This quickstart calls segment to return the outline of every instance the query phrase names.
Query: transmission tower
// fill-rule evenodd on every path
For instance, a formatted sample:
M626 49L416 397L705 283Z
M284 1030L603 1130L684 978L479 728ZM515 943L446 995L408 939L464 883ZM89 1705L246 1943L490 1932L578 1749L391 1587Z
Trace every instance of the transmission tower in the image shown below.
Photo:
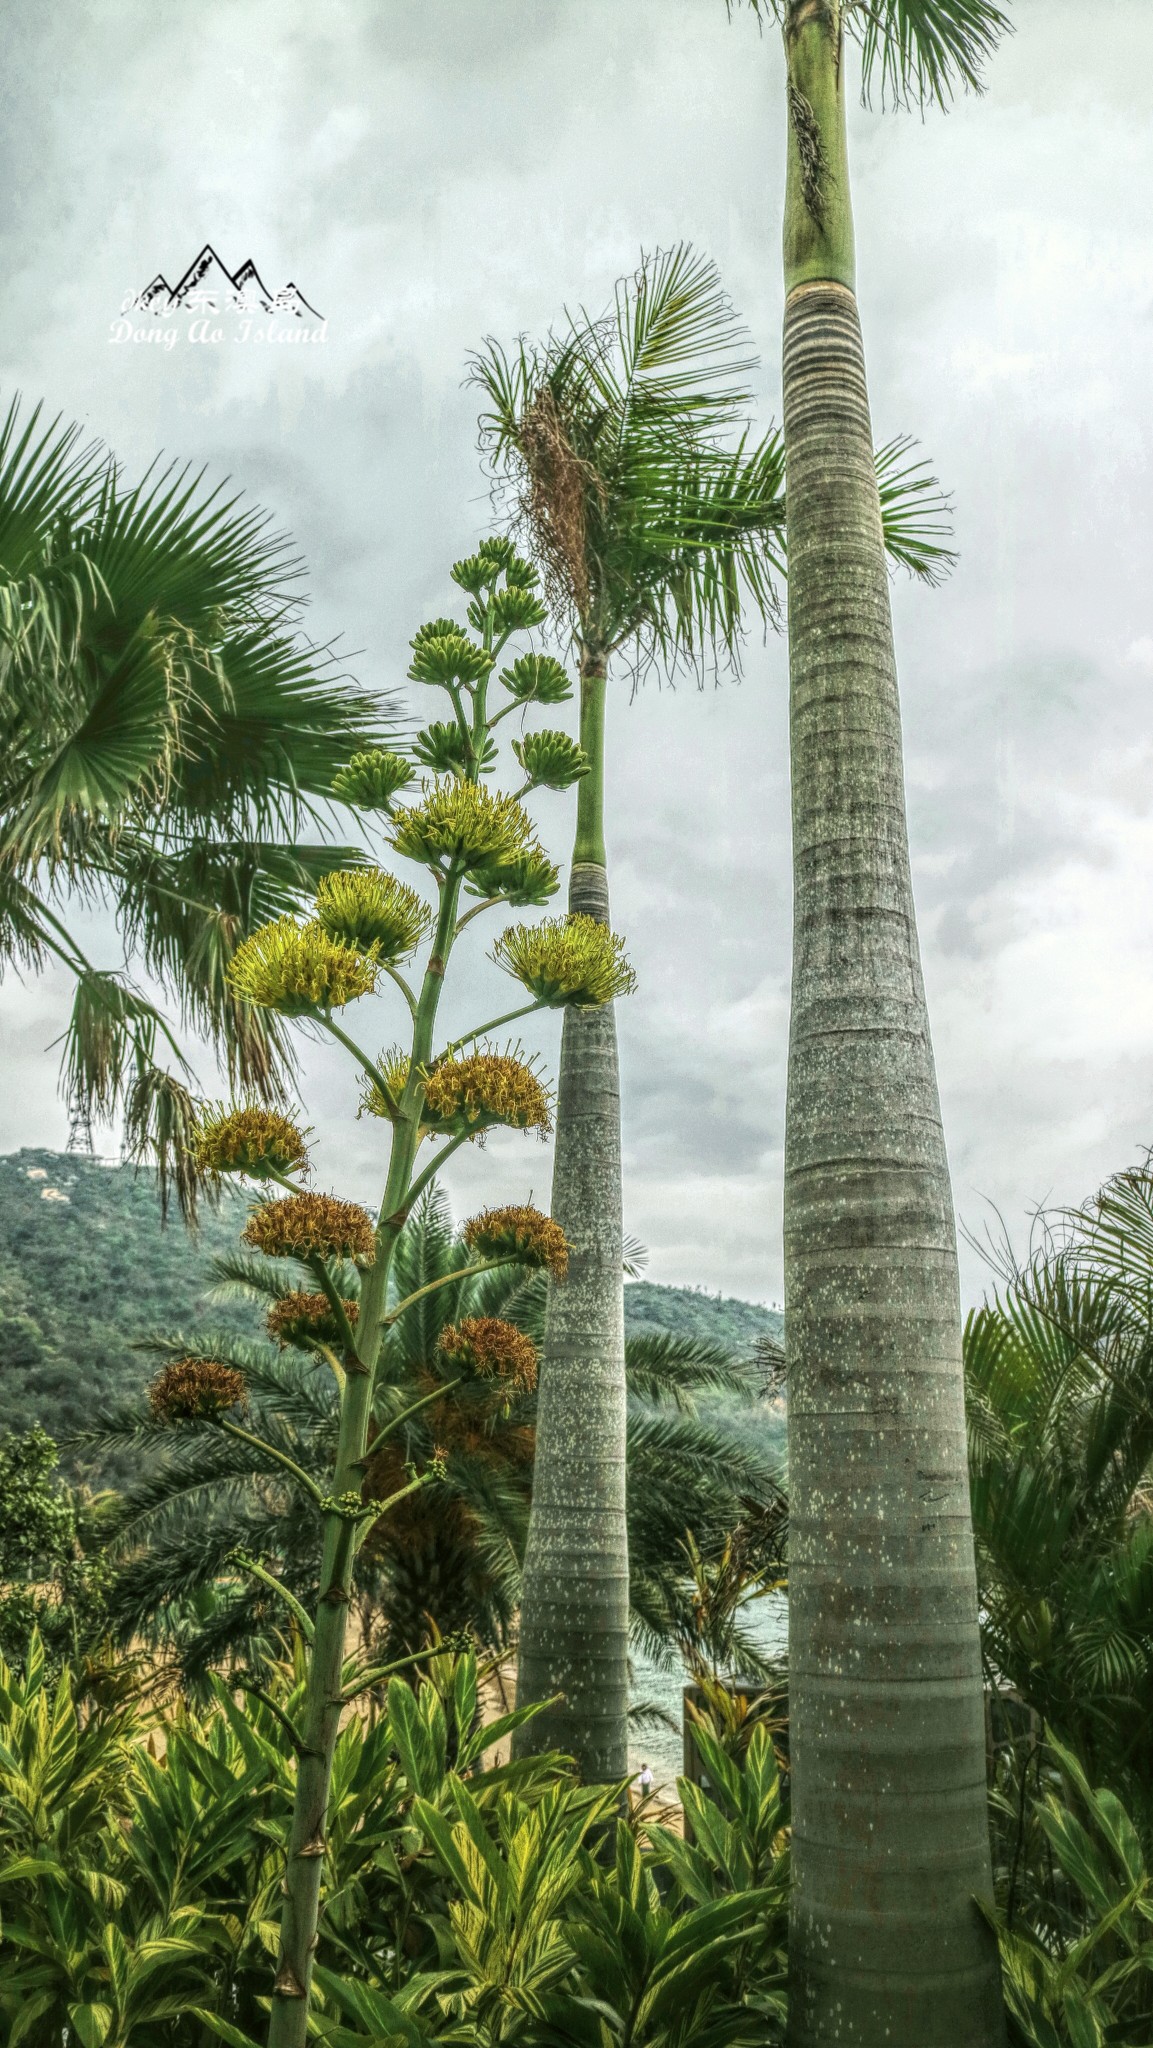
M68 1154L94 1158L95 1154L90 1115L87 1108L78 1095L74 1094L69 1099L69 1133L67 1147Z

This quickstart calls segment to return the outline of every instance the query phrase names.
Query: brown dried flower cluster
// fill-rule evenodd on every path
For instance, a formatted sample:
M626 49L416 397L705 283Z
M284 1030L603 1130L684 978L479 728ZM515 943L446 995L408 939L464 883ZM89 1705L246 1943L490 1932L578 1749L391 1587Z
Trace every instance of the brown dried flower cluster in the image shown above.
M244 1403L246 1391L243 1375L237 1370L220 1362L186 1355L171 1362L152 1382L149 1389L149 1401L154 1416L160 1421L173 1421L214 1418Z
M569 1247L563 1231L551 1218L529 1205L514 1205L487 1209L466 1223L462 1235L469 1249L487 1258L512 1257L525 1266L547 1269L556 1280L563 1280L567 1272Z
M375 1257L375 1235L371 1218L361 1206L319 1193L303 1193L262 1204L251 1212L242 1235L242 1241L271 1257L293 1257L304 1259L312 1255L350 1259L360 1265L370 1265Z
M481 1377L501 1379L508 1391L531 1391L537 1383L537 1350L531 1339L511 1323L496 1317L472 1317L444 1327L439 1338L439 1348L448 1363L459 1369L471 1370Z
M541 1084L529 1065L513 1056L481 1050L462 1058L444 1060L424 1076L425 1113L423 1121L432 1127L463 1133L498 1125L520 1130L537 1129L544 1138L552 1128L549 1101Z
M293 1291L278 1300L267 1313L267 1327L270 1334L283 1348L291 1346L308 1349L310 1341L338 1347L343 1341L343 1335L331 1304L325 1294ZM349 1326L356 1327L360 1304L354 1299L343 1299L342 1304Z

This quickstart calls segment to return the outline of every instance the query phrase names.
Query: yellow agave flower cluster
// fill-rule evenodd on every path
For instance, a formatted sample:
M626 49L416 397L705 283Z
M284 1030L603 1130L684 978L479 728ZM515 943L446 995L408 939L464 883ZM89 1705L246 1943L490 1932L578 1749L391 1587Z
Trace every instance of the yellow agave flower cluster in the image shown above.
M486 785L446 776L423 784L421 802L393 810L392 845L403 856L432 866L454 858L463 862L469 870L507 867L531 853L536 860L547 862L527 813L516 797L491 790Z
M569 1250L568 1242L559 1224L530 1205L510 1205L486 1209L464 1225L462 1235L469 1249L484 1258L510 1257L526 1267L547 1270L555 1280L563 1280L567 1274Z
M284 1114L257 1103L206 1107L191 1135L190 1149L199 1171L214 1176L237 1174L260 1180L305 1169L308 1158L305 1134Z
M495 943L492 957L546 1007L598 1007L633 990L637 977L624 956L624 940L591 916L579 912L531 926L523 924L507 929Z
M326 1294L292 1290L273 1304L266 1317L268 1332L282 1348L294 1347L304 1349L317 1342L335 1346L342 1342L343 1335L334 1310ZM354 1329L359 1315L359 1303L354 1299L343 1299L342 1305L348 1325Z
M416 890L379 868L336 871L322 878L317 892L315 917L304 925L287 915L260 928L239 945L227 970L228 987L243 1001L290 1016L337 1008L375 989L381 965L392 965L410 954L432 928L432 912Z
M537 1352L533 1341L513 1324L496 1317L472 1317L444 1327L437 1344L448 1365L456 1369L501 1381L507 1393L533 1390L537 1380Z
M258 929L239 945L225 973L232 994L254 1006L274 1009L284 1016L307 1015L322 1009L338 1008L375 989L378 971L374 956L363 956L350 946L332 939L318 921L302 925L288 915Z
M537 1129L544 1138L552 1129L550 1102L531 1065L510 1053L497 1053L483 1047L472 1054L445 1059L420 1071L424 1102L421 1114L421 1130L439 1135L477 1136L495 1125L520 1130ZM408 1079L409 1059L397 1047L382 1055L378 1066L394 1105L399 1103ZM375 1084L369 1084L362 1098L361 1111L390 1119L394 1111Z
M372 1265L376 1254L375 1233L371 1218L363 1207L329 1195L306 1192L261 1204L250 1213L241 1240L267 1256L306 1259L313 1255L350 1260L360 1266Z

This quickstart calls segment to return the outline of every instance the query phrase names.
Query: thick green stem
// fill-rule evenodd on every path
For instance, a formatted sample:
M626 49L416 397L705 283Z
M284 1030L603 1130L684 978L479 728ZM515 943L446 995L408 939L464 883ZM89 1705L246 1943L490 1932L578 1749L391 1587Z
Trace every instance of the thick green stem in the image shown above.
M256 1449L287 1471L305 1490L318 1505L323 1497L321 1490L310 1476L288 1455L255 1434L230 1421L227 1417L221 1417L217 1424L221 1431Z
M841 0L793 0L784 28L787 69L788 148L783 242L786 293L802 282L817 279L837 281L852 289L855 282L855 257L845 118L843 25Z
M285 1880L280 1940L269 2027L269 2048L306 2048L311 1977L317 1940L328 1800L333 1754L343 1705L342 1678L357 1529L348 1517L331 1511L325 1515L319 1601L305 1697L303 1726ZM376 1256L363 1285L355 1351L361 1370L348 1372L341 1400L333 1493L336 1498L361 1490L376 1367L381 1345L391 1257L409 1211L412 1171L418 1146L421 1093L418 1069L428 1061L460 893L461 875L451 869L442 886L436 933L416 1011L409 1073L393 1129L389 1169L376 1236ZM350 1049L363 1065L364 1057L350 1042Z
M623 1255L619 1067L613 1004L596 1010L565 1009L559 1074L552 1212L570 1245L568 1279L550 1289L538 1404L532 1507L522 1586L517 1688L518 1704L553 1702L513 1739L517 1755L555 1746L574 1755L587 1783L623 1779L628 1767L628 1658L629 1574L626 1513L626 1404L623 1314ZM578 824L569 895L569 910L610 922L603 830L605 664L582 662L582 740L593 766L578 786Z
M407 1309L426 1296L442 1287L485 1272L495 1270L502 1266L519 1263L513 1254L505 1257L472 1264L437 1277L407 1296L393 1308L384 1319L385 1327L391 1327Z
M954 1222L909 872L896 666L863 351L851 274L839 43L832 5L804 0L789 21L790 88L804 91L840 185L827 178L824 226L803 222L800 153L791 140L783 371L788 510L794 945L785 1165L785 1271L791 1507L789 1637L794 1886L790 1940L789 2042L795 2047L996 2048L1005 2039L996 1946L973 1901L991 1895L979 1634L969 1500Z
M590 771L577 782L577 821L572 864L590 863L604 869L607 864L604 834L604 775L606 664L605 658L582 647L580 663L580 743L590 763Z
M447 1045L441 1059L450 1059L465 1045L472 1043L504 1025L544 1007L540 999L533 999L491 1020Z

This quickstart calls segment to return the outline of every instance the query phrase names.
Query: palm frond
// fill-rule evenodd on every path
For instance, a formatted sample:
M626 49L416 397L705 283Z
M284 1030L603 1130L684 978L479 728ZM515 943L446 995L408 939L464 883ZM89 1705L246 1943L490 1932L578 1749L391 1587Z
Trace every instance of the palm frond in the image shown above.
M647 1267L650 1255L647 1247L636 1236L626 1236L623 1245L623 1265L626 1278L633 1280L639 1279Z
M380 704L355 689L329 648L316 648L299 629L304 600L299 558L265 512L187 468L154 466L136 486L125 485L113 456L58 420L49 425L11 405L0 429L0 955L36 965L51 951L87 972L61 935L41 889L43 876L115 906L129 942L228 1061L233 1081L274 1099L293 1067L278 1022L232 1000L223 978L231 951L252 927L301 901L322 865L321 848L285 846L307 817L327 826L331 779L353 748L388 739ZM162 1145L162 1195L173 1177L184 1205L196 1192L177 1150L186 1104L178 1077L160 1073L153 1056L162 1020L121 974L79 988L66 1063L101 1114L110 1114L131 1083L130 1137Z
M138 1066L151 1063L159 1034L177 1051L168 1026L154 1005L136 989L122 973L97 970L83 965L78 970L69 1022L64 1035L63 1068L67 1093L82 1103L89 1112L108 1119L130 1076Z
M953 506L923 459L907 460L916 444L911 436L899 436L876 452L875 462L885 546L890 559L930 586L941 583L956 564L957 554L946 544L952 535L951 517Z
M759 364L746 327L737 317L713 261L685 242L644 256L633 278L620 280L615 288L613 324L617 348L587 351L591 384L615 414L622 443L639 411L711 434L739 420L750 404L748 380ZM599 327L585 312L570 324L574 336L594 335Z
M490 339L470 364L470 376L485 394L480 439L494 476L511 496L520 538L539 563L554 610L603 653L632 642L640 656L699 659L703 651L739 658L743 611L772 619L778 610L774 581L782 566L783 452L775 432L751 448L744 424L752 402L748 379L755 361L712 262L683 243L645 257L637 273L619 282L609 312L596 318L582 308L535 350L522 341L512 353Z
M246 1300L262 1307L285 1298L292 1291L311 1291L315 1277L308 1268L295 1261L266 1259L263 1255L241 1251L213 1256L211 1269L216 1278L211 1294L215 1301Z
M862 47L862 94L867 104L875 77L879 74L882 98L897 106L909 103L946 105L957 89L983 91L983 65L1012 26L1007 14L991 0L853 0L849 23Z
M98 444L82 442L78 424L63 425L59 417L41 429L39 403L21 423L19 397L11 401L0 431L0 643L5 653L5 675L0 697L0 718L6 723L13 709L25 704L27 687L39 680L54 700L57 680L75 651L80 622L102 586L90 559L75 544L75 528L85 520L97 495L108 457Z
M727 1393L744 1402L752 1402L760 1391L760 1375L754 1365L734 1358L723 1346L703 1339L659 1331L631 1336L626 1340L625 1363L628 1391L635 1397L689 1414L695 1411L694 1394L703 1391Z

